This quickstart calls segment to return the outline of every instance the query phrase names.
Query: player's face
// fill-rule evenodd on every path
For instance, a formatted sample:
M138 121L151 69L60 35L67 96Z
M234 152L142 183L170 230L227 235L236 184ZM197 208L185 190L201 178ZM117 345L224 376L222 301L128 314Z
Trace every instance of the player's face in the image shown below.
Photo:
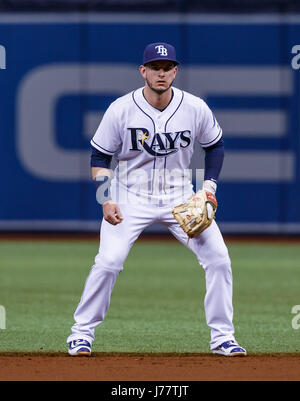
M150 88L156 93L161 94L167 91L171 86L175 78L176 74L178 70L177 66L175 66L173 62L165 60L158 60L160 61L155 61L148 63L144 66L141 66L140 69L141 74L146 81L146 85Z

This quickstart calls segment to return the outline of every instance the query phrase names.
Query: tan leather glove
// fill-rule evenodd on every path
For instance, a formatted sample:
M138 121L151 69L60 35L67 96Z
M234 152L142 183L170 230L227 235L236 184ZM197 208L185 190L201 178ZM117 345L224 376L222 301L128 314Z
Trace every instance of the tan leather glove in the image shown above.
M215 216L215 213L217 209L217 201L215 195L210 192L201 189L184 203L177 206L173 208L172 213L174 217L179 224L183 230L188 236L190 238L196 237L208 227L210 226ZM212 206L212 211L210 211L210 216L209 216L207 208L208 203Z

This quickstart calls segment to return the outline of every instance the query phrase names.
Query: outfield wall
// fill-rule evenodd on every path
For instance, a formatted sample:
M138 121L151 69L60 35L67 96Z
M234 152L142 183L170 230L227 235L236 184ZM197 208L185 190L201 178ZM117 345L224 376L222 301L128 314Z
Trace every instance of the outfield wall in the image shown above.
M0 230L54 230L98 231L101 214L90 179L89 159L90 149L89 142L107 106L117 97L143 85L138 69L145 45L151 42L166 41L175 45L182 64L174 85L204 98L215 113L224 133L226 156L218 187L219 208L217 218L223 232L300 233L300 126L299 122L300 100L300 56L300 15L271 15L171 14L167 15L86 13L2 14L0 16L0 120L1 138L0 155L3 187L1 193ZM191 168L203 168L203 151L196 146ZM155 225L151 230L160 230Z

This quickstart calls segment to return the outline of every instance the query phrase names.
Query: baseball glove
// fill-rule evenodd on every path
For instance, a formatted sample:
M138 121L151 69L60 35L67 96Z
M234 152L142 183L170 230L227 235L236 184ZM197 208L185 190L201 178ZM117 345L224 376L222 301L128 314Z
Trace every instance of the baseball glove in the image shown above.
M177 206L173 208L172 213L174 217L188 237L192 238L197 236L207 228L210 226L215 216L215 213L217 209L217 201L215 195L210 192L203 190L200 190L186 201L186 202Z

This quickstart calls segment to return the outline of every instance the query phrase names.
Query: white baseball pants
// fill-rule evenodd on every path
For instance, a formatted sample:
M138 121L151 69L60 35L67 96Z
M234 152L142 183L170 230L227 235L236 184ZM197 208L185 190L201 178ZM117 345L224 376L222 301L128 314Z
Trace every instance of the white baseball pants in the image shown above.
M95 262L87 278L80 302L74 314L75 323L71 329L72 334L67 338L67 342L78 339L84 339L92 343L94 339L94 330L104 319L110 303L111 294L118 275L123 269L123 265L134 242L146 227L155 222L160 222L166 225L172 234L185 245L187 244L187 236L175 220L170 209L170 205L163 206L153 205L146 207L142 204L120 205L124 220L119 224L114 226L104 220L101 226L99 251L95 258ZM216 222L214 220L210 227L197 237L190 240L188 246L195 254L199 263L205 271L206 287L206 293L204 301L204 306L207 325L211 328L211 335L210 348L214 349L225 341L234 340L232 293L232 277L231 264L227 248Z

